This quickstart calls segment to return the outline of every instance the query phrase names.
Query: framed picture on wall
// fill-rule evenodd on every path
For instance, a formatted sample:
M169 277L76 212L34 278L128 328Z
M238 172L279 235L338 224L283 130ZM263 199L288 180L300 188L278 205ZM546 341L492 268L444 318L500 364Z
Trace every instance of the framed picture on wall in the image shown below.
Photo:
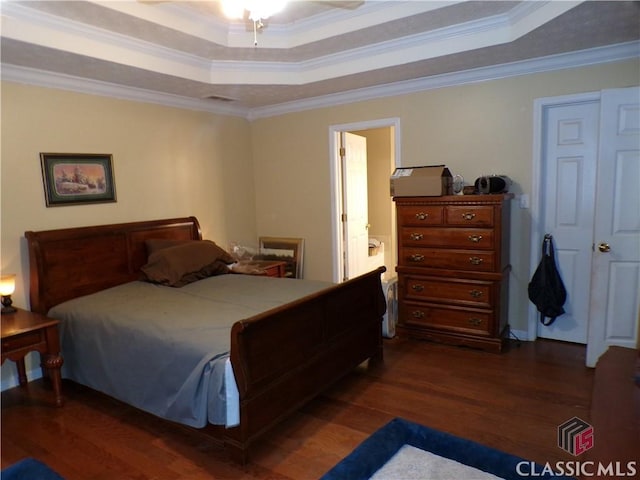
M265 260L278 260L286 262L285 275L288 278L302 278L303 272L303 261L304 239L300 238L266 237L259 237L259 256L253 257Z
M113 161L111 154L42 153L41 153L40 155L46 203L47 207L112 202L116 202L116 193L114 180Z

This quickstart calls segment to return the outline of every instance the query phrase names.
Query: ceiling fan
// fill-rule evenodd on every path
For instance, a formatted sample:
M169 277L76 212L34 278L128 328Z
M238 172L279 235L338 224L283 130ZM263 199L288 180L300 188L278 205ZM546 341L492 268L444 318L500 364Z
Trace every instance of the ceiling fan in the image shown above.
M277 11L279 11L288 4L305 4L305 3L329 6L333 8L348 9L355 9L365 3L365 0L271 0L208 0L210 5L219 4L221 12L225 8L232 10L244 10L248 12L255 10L272 10L271 15ZM186 0L137 0L138 2L147 4L170 3L182 3ZM205 3L200 0L194 0L194 2Z
M362 0L295 0L295 2L289 2L286 0L210 0L211 4L217 3L220 11L224 16L230 19L244 19L250 22L254 35L254 45L257 45L257 33L265 27L264 21L268 18L286 8L287 3L294 3L301 4L306 3L327 5L333 8L348 9L355 9L366 2ZM146 3L150 4L175 2L181 0L136 0L142 3Z

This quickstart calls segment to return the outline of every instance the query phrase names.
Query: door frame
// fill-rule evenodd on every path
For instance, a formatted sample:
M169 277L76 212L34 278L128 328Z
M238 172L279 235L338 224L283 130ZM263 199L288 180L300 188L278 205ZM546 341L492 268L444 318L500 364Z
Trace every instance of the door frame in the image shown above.
M393 127L394 137L394 162L396 167L401 166L401 143L400 118L389 118L344 124L330 125L329 130L329 138L331 193L331 224L333 280L337 284L343 281L342 276L344 269L344 248L342 240L341 216L342 194L342 174L340 162L340 132L356 132L360 130L365 130L378 128Z
M591 102L599 102L602 94L598 91L578 94L539 98L534 100L533 115L533 147L532 170L531 200L530 204L531 218L530 247L530 270L528 278L533 275L540 261L540 248L536 248L541 243L544 233L542 228L545 220L542 204L544 182L542 178L542 170L545 164L544 151L544 135L546 114L547 110L554 107ZM539 320L539 314L534 304L529 301L527 340L532 341L537 339L537 324Z

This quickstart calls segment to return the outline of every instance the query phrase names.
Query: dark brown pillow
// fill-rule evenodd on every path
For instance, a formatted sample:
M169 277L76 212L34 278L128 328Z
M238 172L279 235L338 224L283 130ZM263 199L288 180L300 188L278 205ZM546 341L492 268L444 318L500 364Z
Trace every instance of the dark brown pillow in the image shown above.
M211 241L206 240L200 241L187 241L147 240L147 247L150 252L147 263L140 269L148 281L175 287L180 287L192 282L215 275L230 273L227 265L235 262L230 254ZM169 243L162 244L164 248L158 248L163 242L174 242L173 246L165 246Z
M166 239L148 239L145 241L148 257L156 251L171 247L194 243L199 243L206 242L215 245L219 250L219 259L225 263L230 264L236 261L228 252L210 240L188 240Z
M156 251L170 247L198 241L199 240L187 240L165 239L147 239L145 242L148 257L149 256Z

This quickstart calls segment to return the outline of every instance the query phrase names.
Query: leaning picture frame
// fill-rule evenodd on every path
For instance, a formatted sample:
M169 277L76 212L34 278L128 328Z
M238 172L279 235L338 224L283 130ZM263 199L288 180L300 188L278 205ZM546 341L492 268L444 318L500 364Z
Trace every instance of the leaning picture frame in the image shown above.
M300 238L270 237L259 237L259 254L253 258L267 260L278 260L286 262L285 271L285 277L301 279L303 274L304 239Z
M113 159L111 154L42 153L41 153L40 154L46 205L47 207L112 202L116 202L116 193L114 180Z

